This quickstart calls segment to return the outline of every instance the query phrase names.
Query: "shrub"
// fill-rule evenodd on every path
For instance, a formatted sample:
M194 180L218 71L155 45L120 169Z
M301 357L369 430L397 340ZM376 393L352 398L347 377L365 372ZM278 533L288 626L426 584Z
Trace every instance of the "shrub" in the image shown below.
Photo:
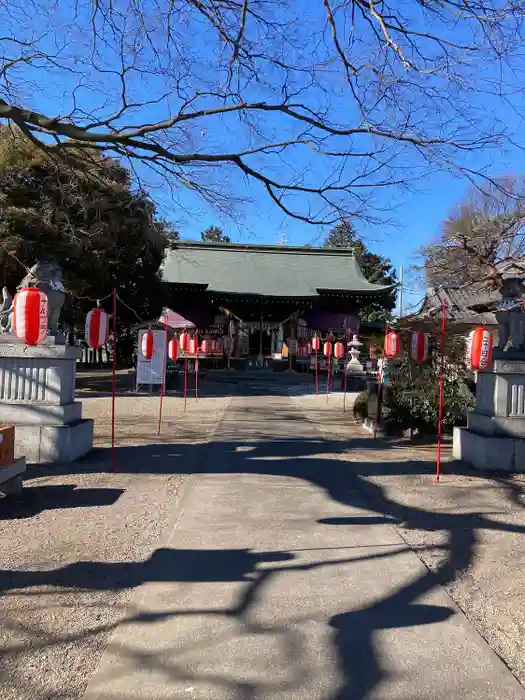
M439 349L435 339L431 345L429 360L421 365L411 361L407 351L408 339L403 342L404 352L389 365L388 384L383 407L383 420L389 432L396 433L411 429L423 434L433 434L437 432L439 401L439 379L441 368ZM451 338L447 338L444 386L443 430L450 432L454 426L466 425L467 413L474 408L475 398L469 388L469 375L464 363L464 340L460 337Z
M353 413L356 420L360 422L364 422L368 415L368 409L369 391L365 390L360 392L356 398L353 407Z

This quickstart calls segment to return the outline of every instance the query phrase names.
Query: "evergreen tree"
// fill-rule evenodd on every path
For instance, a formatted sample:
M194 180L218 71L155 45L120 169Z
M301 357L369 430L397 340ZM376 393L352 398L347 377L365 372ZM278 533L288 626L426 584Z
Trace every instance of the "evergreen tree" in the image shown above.
M370 282L386 286L393 285L391 290L379 300L371 302L361 309L360 317L363 322L374 323L381 323L391 318L392 312L395 308L397 296L397 277L394 269L389 259L383 256L370 252L357 233L352 223L346 219L342 219L328 234L323 244L324 247L347 248L352 249L365 278Z
M200 233L202 242L221 243L231 243L230 237L223 233L222 228L215 226L210 226L204 231Z

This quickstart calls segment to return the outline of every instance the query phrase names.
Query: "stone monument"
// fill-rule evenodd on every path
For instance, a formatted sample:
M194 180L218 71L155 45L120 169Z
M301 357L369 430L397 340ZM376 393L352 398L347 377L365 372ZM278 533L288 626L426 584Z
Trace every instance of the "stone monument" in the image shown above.
M479 469L512 472L525 472L525 316L523 304L525 299L525 286L522 278L514 276L502 280L501 299L496 314L498 325L498 343L494 350L492 365L477 375L476 408L467 416L467 428L454 428L453 454L456 459L463 459Z
M93 420L82 418L82 404L75 400L76 362L81 356L81 349L66 345L65 338L59 331L60 314L65 298L65 292L62 282L62 270L56 262L44 261L34 265L16 289L29 286L37 287L48 295L48 312L49 334L44 343L37 346L26 346L12 334L12 299L7 289L3 289L3 299L0 309L0 423L16 426L15 458L24 454L28 462L35 463L62 461L73 461L89 452L93 444Z

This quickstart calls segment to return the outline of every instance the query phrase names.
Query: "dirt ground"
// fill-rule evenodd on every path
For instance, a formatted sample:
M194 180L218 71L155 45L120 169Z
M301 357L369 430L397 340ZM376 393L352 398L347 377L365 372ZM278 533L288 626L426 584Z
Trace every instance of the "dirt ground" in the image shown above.
M0 634L1 700L78 700L106 645L108 637L125 613L131 586L140 583L140 564L165 538L188 475L202 469L210 455L205 451L230 400L227 386L205 387L200 400L190 399L185 413L181 397L165 399L161 435L157 436L158 397L127 393L117 399L117 448L115 454L115 473L111 473L111 400L103 383L92 392L82 391L84 416L95 418L96 450L76 464L32 468L26 481L22 503L0 501L0 591L3 595ZM435 446L411 446L405 441L374 440L351 421L351 395L344 413L341 394L319 397L294 389L291 394L306 416L324 434L348 445L339 456L350 477L375 496L402 536L519 679L525 686L525 607L522 600L525 587L525 482L522 476L507 478L480 476L462 464L452 462L449 448L445 449L443 476L439 484L435 483Z
M134 567L150 554L162 539L173 515L173 510L188 474L198 469L203 456L202 449L213 433L228 402L226 397L210 397L188 401L188 411L184 413L181 399L166 398L161 436L156 436L158 397L129 396L117 398L117 430L116 473L111 473L111 401L109 397L88 398L82 396L84 417L95 417L95 450L85 459L74 464L32 468L25 483L23 501L0 501L0 581L2 620L0 627L1 700L74 700L82 695L87 681L104 650L109 635L123 615L132 585L138 583L133 576Z

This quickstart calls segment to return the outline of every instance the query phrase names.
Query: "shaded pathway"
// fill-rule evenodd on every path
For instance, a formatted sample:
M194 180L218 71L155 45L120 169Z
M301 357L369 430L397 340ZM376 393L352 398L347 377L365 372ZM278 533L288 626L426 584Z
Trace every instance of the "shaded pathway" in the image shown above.
M125 620L116 630L107 651L86 693L85 699L238 698L430 700L456 698L525 699L525 691L458 610L437 583L452 580L471 560L479 528L524 529L491 521L487 515L442 515L398 505L356 473L347 474L334 454L339 446L320 437L287 397L235 397L202 461L206 473L192 477L167 542L143 563L97 565L87 561L49 572L11 572L12 587L35 585L35 576L42 585L80 585L79 567L88 567L91 586L139 585ZM448 532L446 556L436 575L429 572L392 527L401 522Z

